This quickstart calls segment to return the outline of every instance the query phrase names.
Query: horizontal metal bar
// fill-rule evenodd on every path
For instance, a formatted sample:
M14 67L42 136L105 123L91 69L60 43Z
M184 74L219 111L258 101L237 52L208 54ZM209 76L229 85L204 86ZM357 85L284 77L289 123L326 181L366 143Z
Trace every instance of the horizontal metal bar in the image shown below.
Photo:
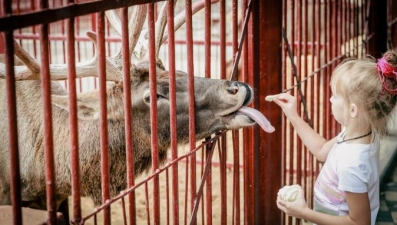
M30 34L20 33L15 33L14 36L15 39L30 40L39 40L39 34L29 33ZM49 36L49 40L54 41L66 41L66 37L65 35L57 34L50 34ZM106 36L105 39L106 42L121 42L121 38L120 37L112 36ZM75 40L78 41L84 41L91 42L91 40L86 36L84 36L80 34L75 36ZM201 46L205 44L206 43L202 40L193 40L193 44ZM187 41L185 40L175 40L175 44L182 44L186 45ZM220 41L212 41L210 42L211 46L218 46L220 45ZM228 41L230 42L226 42L226 46L232 46L232 42ZM168 44L167 40L162 43L164 44Z
M9 31L30 26L41 24L46 24L73 17L75 17L118 8L141 4L163 1L164 0L119 0L117 1L96 1L85 3L76 3L65 6L59 7L60 8L45 9L24 14L14 15L6 15L0 18L0 31Z

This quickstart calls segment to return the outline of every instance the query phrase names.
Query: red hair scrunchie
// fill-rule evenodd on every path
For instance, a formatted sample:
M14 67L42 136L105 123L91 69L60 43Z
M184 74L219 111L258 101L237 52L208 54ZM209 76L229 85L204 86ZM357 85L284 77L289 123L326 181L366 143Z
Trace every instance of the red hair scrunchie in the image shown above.
M379 72L379 77L381 81L383 88L389 93L395 95L397 94L397 87L393 89L388 88L386 82L386 78L394 80L394 81L397 85L397 68L390 65L385 58L380 58L382 59L378 59L377 64L377 68Z

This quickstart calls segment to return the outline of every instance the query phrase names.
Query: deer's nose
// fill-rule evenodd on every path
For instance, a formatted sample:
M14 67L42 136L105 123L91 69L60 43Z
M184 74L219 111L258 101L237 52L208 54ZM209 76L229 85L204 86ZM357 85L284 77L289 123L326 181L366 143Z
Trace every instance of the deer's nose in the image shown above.
M230 87L227 88L227 91L231 94L235 94L237 93L239 89L239 85L238 82L232 82L232 85L231 83Z

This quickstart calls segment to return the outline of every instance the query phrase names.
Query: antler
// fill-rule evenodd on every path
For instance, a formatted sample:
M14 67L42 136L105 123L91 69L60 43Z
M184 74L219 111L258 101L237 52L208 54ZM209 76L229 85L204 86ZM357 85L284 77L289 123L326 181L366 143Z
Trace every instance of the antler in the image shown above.
M134 49L138 42L144 42L143 32L141 32L146 19L147 9L147 5L137 5L134 9L128 26L129 28L129 55L141 56L142 54L146 54L145 50L141 48L138 53L134 53ZM121 37L121 20L116 10L110 10L105 12L105 16L106 15L110 24ZM116 65L121 66L122 54L121 48L118 53L110 58L114 61Z
M18 42L14 40L14 50L15 55L23 62L24 66L15 66L15 80L35 80L40 79L40 66L38 62L32 57L20 46ZM94 77L98 75L97 68L97 56L95 52L94 57L88 61L76 64L76 78L90 77ZM68 75L68 69L66 64L50 64L50 72L52 80L63 80L67 79ZM122 74L121 72L111 60L106 59L107 80L117 82L121 81ZM0 78L5 78L5 65L2 63L0 63ZM87 35L96 46L96 36L93 32L88 32Z
M143 28L144 23L146 19L147 9L147 5L139 5L134 8L131 18L129 20L129 55L134 56L130 59L139 61L145 58L147 54L148 50L148 30ZM162 40L162 38L166 24L167 14L167 6L168 2L165 2L162 7L160 11L158 19L156 23L156 32L157 37L155 37L156 43L156 57L157 55L161 44L159 40ZM105 12L109 22L116 32L121 36L121 20L116 10L110 10ZM117 54L112 57L116 64L120 64L122 56L121 50L119 50Z
M132 56L130 60L141 60L147 57L148 47L148 30L143 28L146 19L147 9L147 5L138 5L133 8L132 14L129 20L129 53ZM22 66L15 66L15 80L35 80L40 79L40 66L36 60L32 57L14 40L15 55L25 64ZM118 82L122 80L122 73L120 68L122 68L122 52L121 49L114 55L106 58L106 80ZM162 43L167 40L168 36L165 32L165 28L167 23L167 1L163 4L156 22L155 52L157 57ZM94 77L98 76L97 68L98 60L96 50L94 57L86 62L81 62L76 64L76 78L89 77ZM51 80L65 80L68 76L68 69L66 64L50 64ZM121 18L115 10L108 10L105 14L110 24L121 37ZM185 11L181 11L174 19L175 23L174 32L178 30L186 21ZM194 14L203 8L206 1L202 0L192 5L192 13ZM87 35L97 48L97 43L96 34L92 32L87 32ZM0 78L5 78L5 65L0 62ZM219 2L219 0L212 0L211 4ZM174 8L177 2L174 1Z
M185 9L184 11L183 9L174 19L174 32L178 30L186 21ZM192 5L192 15L193 15L205 7L205 1L203 0L202 1L196 2L196 3ZM163 35L162 42L160 43L164 43L168 38L168 33L167 32ZM217 3L221 0L211 0L211 4Z
M129 44L130 42L129 50L132 60L134 59L139 61L143 59L147 56L148 48L148 29L142 29L146 19L147 7L144 5L140 5L135 8L132 16L129 22ZM165 42L168 38L165 28L167 24L167 10L169 2L167 0L162 6L159 13L158 18L156 22L155 39L155 48L156 58L157 58L161 44ZM115 10L110 10L105 13L110 23L117 33L121 36L121 22L120 18L118 14ZM174 18L175 24L174 28L174 32L178 30L186 21L185 9ZM192 13L193 15L205 7L205 0L201 0L192 6ZM112 57L114 61L118 64L121 62L121 50L116 55ZM221 0L211 0L211 5L218 2ZM177 1L174 1L174 8L175 6Z

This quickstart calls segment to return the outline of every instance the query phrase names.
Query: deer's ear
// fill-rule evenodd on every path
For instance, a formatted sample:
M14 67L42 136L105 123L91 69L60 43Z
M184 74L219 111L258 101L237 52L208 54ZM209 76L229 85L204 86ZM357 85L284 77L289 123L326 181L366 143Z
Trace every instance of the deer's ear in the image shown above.
M88 120L94 120L99 119L99 113L98 102L94 101L90 101L84 98L78 98L77 103L77 110L78 114L77 115L79 119ZM69 97L66 95L52 95L52 103L57 106L67 111L69 111Z

